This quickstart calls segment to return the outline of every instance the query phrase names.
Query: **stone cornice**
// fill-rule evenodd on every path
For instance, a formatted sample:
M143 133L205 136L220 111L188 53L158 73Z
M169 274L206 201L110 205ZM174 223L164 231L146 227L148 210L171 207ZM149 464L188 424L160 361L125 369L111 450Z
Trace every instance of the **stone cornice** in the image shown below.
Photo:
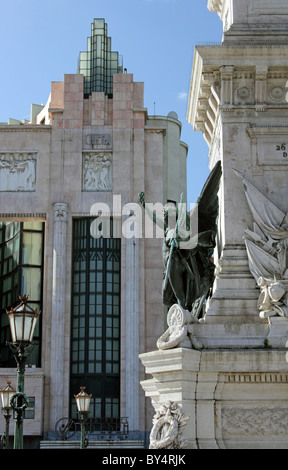
M153 127L145 126L145 132L149 133L153 133L166 135L166 128L162 127Z
M252 138L262 136L266 136L267 134L268 128L269 130L269 135L286 136L287 136L288 132L288 124L285 125L284 122L282 125L278 124L271 124L267 123L265 126L262 122L262 125L252 124L247 128L247 132L250 137Z
M134 108L131 110L135 113L144 113L146 117L147 115L148 117L148 112L147 108Z
M279 46L271 45L238 45L209 46L196 46L191 79L187 115L187 120L195 129L203 132L205 139L209 145L212 140L217 123L219 113L241 110L242 115L248 107L252 113L263 112L273 109L287 109L288 105L286 98L286 83L288 79L288 45Z
M194 62L198 53L202 60L204 65L208 64L211 66L228 65L247 67L249 65L252 67L258 63L262 65L270 66L283 66L284 62L288 63L288 43L282 44L272 44L239 43L214 45L197 45L195 48Z
M52 128L52 126L48 125L30 125L24 124L26 125L21 124L17 125L7 125L9 124L2 125L1 123L0 128L0 132L51 132Z
M29 219L33 220L38 219L42 221L45 221L46 219L46 213L26 213L20 212L22 213L0 213L0 215L1 221L6 220L16 220L14 219L21 220L25 220Z

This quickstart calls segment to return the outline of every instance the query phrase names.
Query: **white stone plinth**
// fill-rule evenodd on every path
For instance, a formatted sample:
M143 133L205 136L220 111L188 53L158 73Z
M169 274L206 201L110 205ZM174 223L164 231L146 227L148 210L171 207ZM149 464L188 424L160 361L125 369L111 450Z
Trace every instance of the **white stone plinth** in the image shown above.
M288 368L285 349L281 350L206 350L200 351L177 348L169 350L148 352L139 356L147 373L153 377L141 383L146 395L150 398L156 411L169 400L177 403L190 418L183 430L182 437L188 441L188 449L213 449L217 448L228 449L288 449Z

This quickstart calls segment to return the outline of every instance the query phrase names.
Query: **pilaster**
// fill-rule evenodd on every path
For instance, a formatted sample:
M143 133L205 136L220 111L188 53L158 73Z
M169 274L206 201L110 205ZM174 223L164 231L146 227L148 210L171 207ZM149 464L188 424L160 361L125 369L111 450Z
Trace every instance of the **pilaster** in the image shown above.
M126 245L126 318L125 320L126 326L126 409L127 417L129 414L129 424L130 430L135 431L139 430L139 363L138 359L139 353L139 328L140 318L139 267L139 238L126 238Z
M63 408L63 387L64 365L64 358L65 324L64 317L66 306L66 257L67 215L68 205L62 202L54 204L54 226L53 249L53 273L52 296L52 310L51 333L51 338L53 342L53 347L51 347L50 364L50 395L51 399L50 410L50 429L54 429L57 420L64 417Z

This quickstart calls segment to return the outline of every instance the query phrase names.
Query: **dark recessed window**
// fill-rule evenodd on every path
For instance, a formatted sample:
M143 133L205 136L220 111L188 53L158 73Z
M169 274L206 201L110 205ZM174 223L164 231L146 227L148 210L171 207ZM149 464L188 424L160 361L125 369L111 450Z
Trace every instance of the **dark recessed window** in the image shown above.
M81 386L85 386L88 393L93 395L90 406L90 417L119 417L120 379L120 256L121 240L117 238L93 238L90 232L91 218L85 219L74 219L73 224L72 282L71 350L71 418L77 418L76 406L74 397L79 391ZM113 228L111 222L111 237Z
M36 221L22 222L10 221L12 222L0 222L0 305L1 309L0 314L0 367L15 367L15 360L12 353L6 343L11 340L9 322L5 309L16 306L19 302L19 295L28 295L29 298L28 303L33 309L42 310L43 257L44 231L44 223ZM41 314L36 329L33 342L34 347L29 357L29 364L33 365L40 366L40 348Z

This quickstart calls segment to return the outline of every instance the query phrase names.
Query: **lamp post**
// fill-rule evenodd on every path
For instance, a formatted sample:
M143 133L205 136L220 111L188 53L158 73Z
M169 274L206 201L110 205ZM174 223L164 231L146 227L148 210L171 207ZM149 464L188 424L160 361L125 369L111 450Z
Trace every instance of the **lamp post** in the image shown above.
M1 398L2 404L2 408L5 420L6 425L5 426L5 433L1 438L1 442L3 449L8 449L9 447L9 426L11 415L11 409L10 400L15 391L12 386L11 388L11 382L7 380L7 384L6 387L1 390L0 391Z
M29 296L25 295L23 296L19 296L20 304L6 312L9 318L10 329L12 338L12 342L8 344L11 350L14 354L17 365L17 390L10 399L11 408L15 411L16 415L14 439L14 449L23 449L23 413L29 402L27 397L24 392L24 375L26 362L33 348L32 341L39 314L37 310L33 310L27 303Z
M91 395L88 395L85 391L85 387L80 387L80 391L78 395L74 395L76 402L78 412L80 416L81 436L81 443L80 447L81 449L85 449L88 445L88 441L85 437L85 425L87 421L88 417Z

